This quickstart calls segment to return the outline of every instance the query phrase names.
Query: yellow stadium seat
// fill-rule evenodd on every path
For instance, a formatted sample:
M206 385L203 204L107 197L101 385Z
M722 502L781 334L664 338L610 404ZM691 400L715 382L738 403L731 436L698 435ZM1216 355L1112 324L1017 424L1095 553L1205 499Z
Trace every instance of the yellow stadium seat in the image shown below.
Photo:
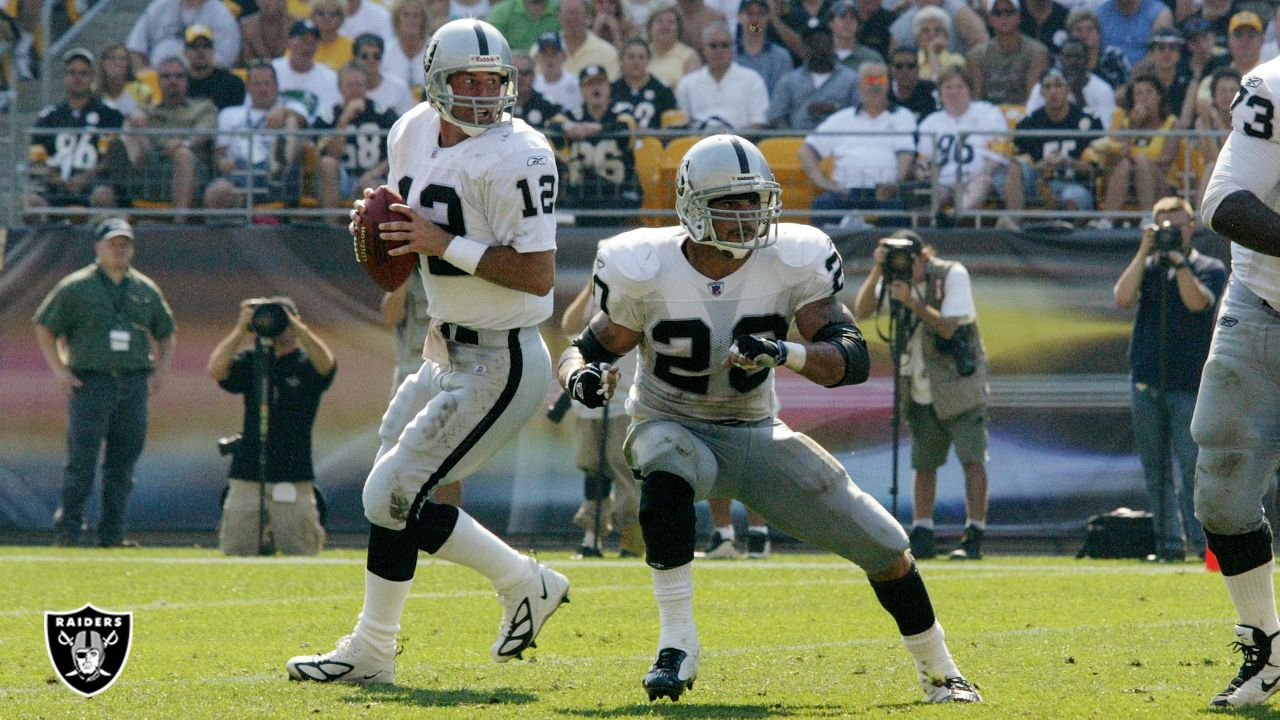
M663 153L663 146L658 138L651 136L638 136L633 139L632 148L637 175L642 189L643 202L641 207L645 210L667 209L661 203L660 184L660 170ZM642 221L646 226L659 227L666 224L666 218L659 216L645 216Z
M150 97L154 99L153 102L157 102L161 96L157 70L148 67L141 70L136 73L135 79L149 88L150 92Z
M656 207L673 210L675 206L675 177L681 160L690 147L703 138L695 135L677 137L671 140L663 150L659 168L656 197ZM656 218L658 226L671 224L662 218Z
M805 139L799 135L788 137L772 137L762 140L758 146L783 191L782 196L784 211L808 211L819 191L805 173L801 165L799 153ZM784 216L783 221L809 223L808 214L797 217L793 215Z

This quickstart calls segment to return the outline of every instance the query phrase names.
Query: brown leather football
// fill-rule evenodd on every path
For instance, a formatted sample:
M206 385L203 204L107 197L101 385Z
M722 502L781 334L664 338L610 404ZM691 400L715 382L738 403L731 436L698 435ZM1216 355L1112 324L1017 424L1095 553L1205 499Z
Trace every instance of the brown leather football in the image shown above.
M391 257L386 251L404 242L383 240L378 228L381 223L406 219L401 214L390 211L390 204L404 203L398 193L386 186L380 186L365 202L365 211L362 222L357 226L354 238L354 249L357 261L378 286L389 293L401 287L411 274L420 259L416 252Z

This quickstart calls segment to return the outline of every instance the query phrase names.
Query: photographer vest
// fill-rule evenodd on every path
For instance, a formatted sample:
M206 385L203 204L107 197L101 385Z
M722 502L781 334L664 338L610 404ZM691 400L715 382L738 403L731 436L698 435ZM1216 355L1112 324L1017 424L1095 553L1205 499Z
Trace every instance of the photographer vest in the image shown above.
M978 407L986 406L987 398L987 368L986 355L976 320L972 324L961 326L951 340L944 340L922 322L917 325L916 332L924 332L921 343L925 372L929 380L935 413L941 421ZM925 305L940 311L945 295L945 279L955 262L931 258L925 266ZM973 371L965 376L958 368L954 349L963 342L965 332L972 351ZM904 404L911 402L910 384L912 380L911 375L905 375L906 387L902 395Z

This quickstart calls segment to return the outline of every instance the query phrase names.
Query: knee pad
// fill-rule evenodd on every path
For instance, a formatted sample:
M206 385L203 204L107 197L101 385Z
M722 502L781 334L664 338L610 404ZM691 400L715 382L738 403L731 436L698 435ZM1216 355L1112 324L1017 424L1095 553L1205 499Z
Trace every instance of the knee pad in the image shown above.
M366 566L367 570L377 576L390 581L399 582L411 580L415 574L418 550L408 532L404 530L392 530L375 524L370 527Z
M425 499L426 494L424 491L420 505L410 517L406 526L406 530L414 540L416 548L434 554L448 539L452 533L459 517L459 510L455 506L435 503Z
M658 472L648 476L644 481L641 492L639 519L646 546L646 563L656 569L667 569L679 567L692 561L694 551L696 522L693 488L683 479L670 473Z

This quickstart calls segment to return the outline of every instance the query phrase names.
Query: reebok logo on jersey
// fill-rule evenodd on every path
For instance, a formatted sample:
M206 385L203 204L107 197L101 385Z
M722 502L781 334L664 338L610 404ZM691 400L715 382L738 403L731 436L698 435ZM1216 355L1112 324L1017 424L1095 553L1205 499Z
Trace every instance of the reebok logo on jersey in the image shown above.
M532 166L547 165L547 157L543 156L534 156L527 159L527 166Z
M1218 323L1220 326L1229 328L1234 326L1238 324L1238 320L1232 317L1223 315L1220 319Z
M1262 82L1261 78L1257 76L1247 76L1243 81L1244 87L1254 88L1259 86Z

